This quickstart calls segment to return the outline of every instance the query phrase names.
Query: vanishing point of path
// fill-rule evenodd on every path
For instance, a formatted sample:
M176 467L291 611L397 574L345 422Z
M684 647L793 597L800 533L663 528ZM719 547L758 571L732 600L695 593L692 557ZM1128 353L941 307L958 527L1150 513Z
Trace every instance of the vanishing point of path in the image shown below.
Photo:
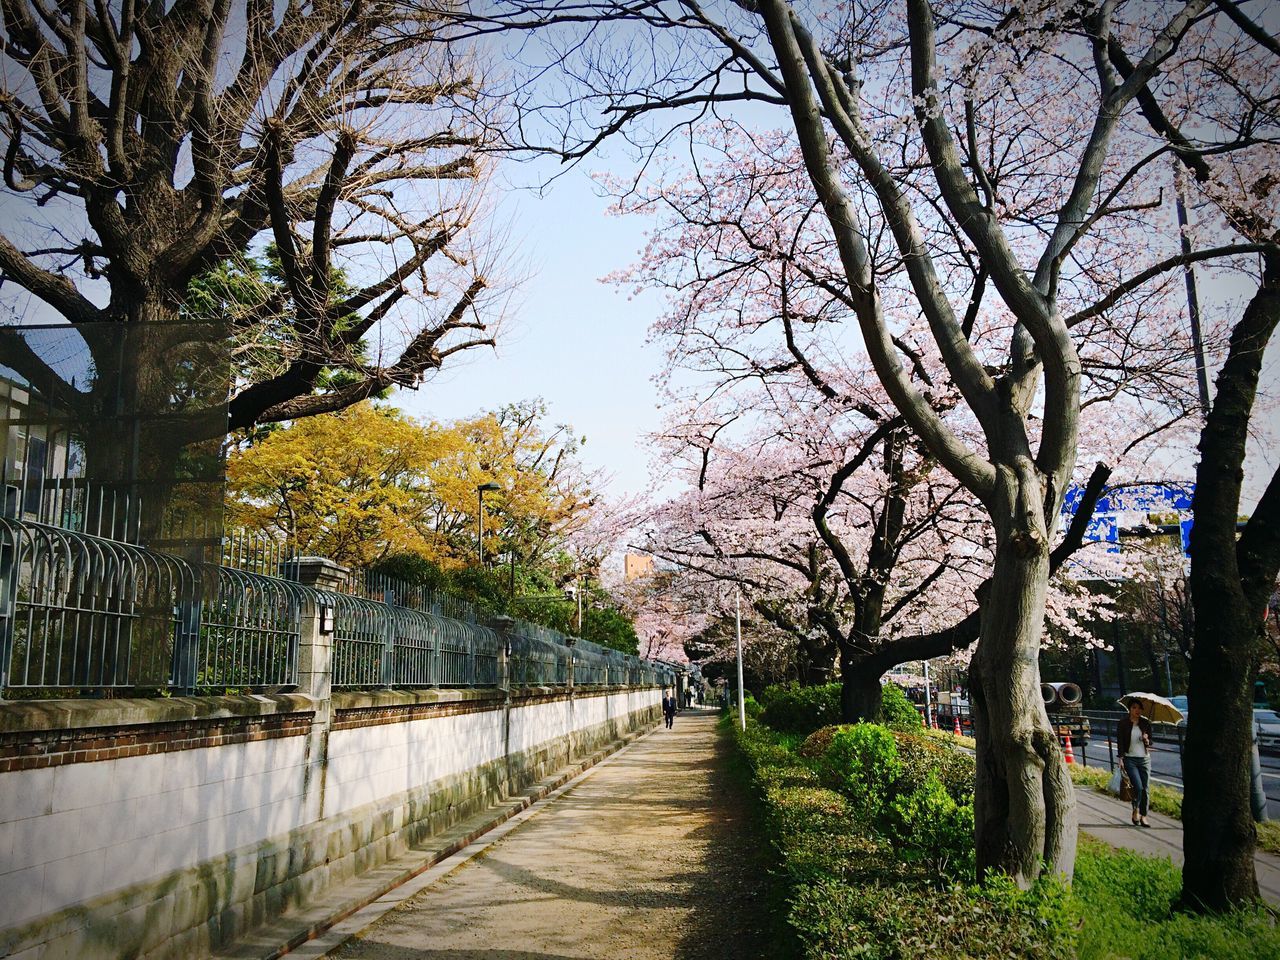
M375 960L601 960L653 960L772 957L778 952L769 942L765 867L744 787L730 772L730 745L717 732L715 714L684 711L670 731L661 728L631 746L482 854L361 932L329 956Z

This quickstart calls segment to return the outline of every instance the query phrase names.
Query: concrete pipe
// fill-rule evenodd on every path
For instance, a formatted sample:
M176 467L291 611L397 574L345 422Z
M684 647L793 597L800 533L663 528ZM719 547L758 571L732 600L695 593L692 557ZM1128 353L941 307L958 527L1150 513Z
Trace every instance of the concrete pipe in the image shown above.
M1053 685L1056 689L1057 699L1063 706L1072 707L1079 705L1083 698L1083 691L1077 684L1070 682L1061 682Z
M1046 707L1051 707L1057 702L1058 694L1055 684L1047 683L1041 683L1041 692L1044 703Z

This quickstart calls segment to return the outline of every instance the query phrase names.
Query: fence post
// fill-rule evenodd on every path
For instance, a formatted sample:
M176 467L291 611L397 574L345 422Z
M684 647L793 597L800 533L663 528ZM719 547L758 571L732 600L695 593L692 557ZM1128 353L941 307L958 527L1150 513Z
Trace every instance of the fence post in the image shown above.
M334 664L335 608L326 594L345 590L350 570L326 558L304 557L282 563L282 574L307 588L306 600L300 611L298 657L298 690L315 701L315 710L306 750L308 770L304 782L307 786L304 801L311 816L316 820L323 819L328 741L333 719L332 692Z
M178 598L171 684L177 694L188 695L194 692L197 678L197 662L205 588L202 582L206 576L218 577L216 572L203 571L197 568L194 581L190 586L190 594Z
M383 603L387 606L388 616L383 651L381 660L380 679L381 687L390 688L395 685L395 643L397 622L394 591L388 589L383 592Z
M20 573L20 565L17 561L18 546L17 535L13 527L5 523L0 531L0 701L2 701L9 683L13 649L13 639L17 586L17 579ZM16 516L17 506L16 488L5 485L3 503L0 508L6 520Z

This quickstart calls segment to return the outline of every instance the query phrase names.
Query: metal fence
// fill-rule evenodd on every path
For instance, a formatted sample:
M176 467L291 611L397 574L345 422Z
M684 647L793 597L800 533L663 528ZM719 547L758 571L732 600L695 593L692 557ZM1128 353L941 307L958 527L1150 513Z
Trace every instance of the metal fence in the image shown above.
M287 690L298 683L299 648L304 618L323 608L333 610L332 684L338 688L415 687L491 687L499 684L505 643L511 684L521 685L607 684L671 683L668 668L517 620L503 633L479 622L474 607L431 591L400 589L394 584L358 582L352 592L321 592L288 578L299 573L294 562L246 563L243 556L223 556L224 564L199 563L127 543L33 521L0 518L0 698L101 695L112 691L198 693ZM283 577L257 571L272 565Z

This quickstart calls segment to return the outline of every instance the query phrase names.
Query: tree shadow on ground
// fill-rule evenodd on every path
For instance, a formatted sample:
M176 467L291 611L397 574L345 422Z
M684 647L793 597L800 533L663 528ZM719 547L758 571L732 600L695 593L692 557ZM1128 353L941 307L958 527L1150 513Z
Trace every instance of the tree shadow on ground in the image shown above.
M708 842L706 855L695 874L685 878L695 910L673 954L675 960L744 960L790 960L799 956L799 948L785 920L786 906L781 885L776 881L777 855L764 834L761 803L752 791L749 772L726 731L719 729L716 738L715 760L706 771L712 821L698 832Z

